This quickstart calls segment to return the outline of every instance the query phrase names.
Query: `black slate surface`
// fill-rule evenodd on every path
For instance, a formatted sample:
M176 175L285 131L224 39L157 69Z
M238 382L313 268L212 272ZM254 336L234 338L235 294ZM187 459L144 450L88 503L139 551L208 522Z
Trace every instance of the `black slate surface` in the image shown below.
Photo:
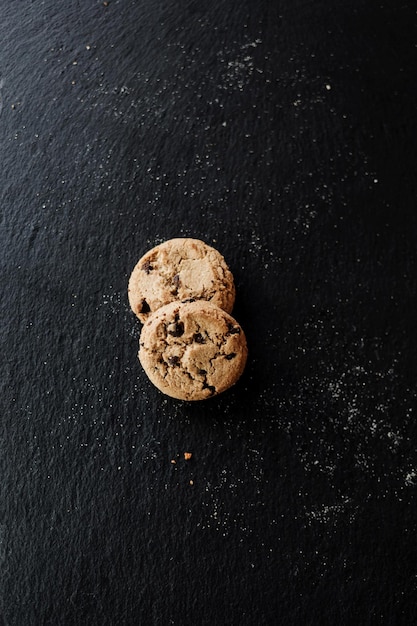
M415 624L417 590L415 493L417 482L416 425L416 130L416 15L413 3L388 1L306 2L145 0L0 2L0 146L2 407L1 420L0 616L6 626L135 625ZM247 332L251 357L244 375L234 389L204 403L183 403L164 397L148 382L136 358L140 325L127 306L127 281L134 264L149 247L174 236L195 236L220 249L234 273L239 294L234 313Z

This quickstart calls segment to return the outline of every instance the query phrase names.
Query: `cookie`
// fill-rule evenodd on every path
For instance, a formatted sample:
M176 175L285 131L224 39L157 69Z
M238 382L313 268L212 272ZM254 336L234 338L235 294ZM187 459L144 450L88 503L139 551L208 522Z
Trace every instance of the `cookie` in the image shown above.
M148 377L160 391L172 397L182 400L202 400L216 395L226 390L236 382L244 370L247 357L247 345L244 332L234 318L223 310L209 302L200 300L196 301L174 302L164 306L154 313L143 326L140 339L139 359Z
M176 238L167 241L155 247L149 251L139 260L130 277L128 288L128 295L130 306L141 322L145 322L151 314L161 307L171 302L190 298L209 301L231 314L235 298L235 289L233 276L223 257L218 251L199 240L190 238Z

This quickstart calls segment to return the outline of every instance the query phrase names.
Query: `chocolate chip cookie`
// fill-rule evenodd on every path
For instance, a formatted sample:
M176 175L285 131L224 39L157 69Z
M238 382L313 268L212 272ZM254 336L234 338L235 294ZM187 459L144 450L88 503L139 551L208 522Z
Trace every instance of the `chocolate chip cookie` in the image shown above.
M128 288L128 294L130 306L141 322L145 322L152 313L161 307L171 302L190 298L209 301L229 313L232 311L235 298L235 289L233 276L221 254L216 250L200 240L189 238L176 238L167 241L155 247L149 251L139 260L130 277Z
M218 307L209 302L199 300L197 301L173 302L162 307L151 316L142 328L140 339L139 359L147 375L158 389L169 396L183 400L203 400L223 392L235 383L243 372L247 357L247 345L243 330L233 317Z

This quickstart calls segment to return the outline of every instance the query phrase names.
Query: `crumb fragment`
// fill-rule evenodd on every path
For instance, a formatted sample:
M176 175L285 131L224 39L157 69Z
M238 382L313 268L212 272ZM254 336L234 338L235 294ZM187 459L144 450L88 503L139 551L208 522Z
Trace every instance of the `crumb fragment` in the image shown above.
M170 463L171 461L171 464L176 464L176 460L175 459L171 459Z
M184 452L184 459L186 460L190 460L192 457L192 453L190 452Z
M192 480L190 480L189 483L192 487L194 485L194 481Z

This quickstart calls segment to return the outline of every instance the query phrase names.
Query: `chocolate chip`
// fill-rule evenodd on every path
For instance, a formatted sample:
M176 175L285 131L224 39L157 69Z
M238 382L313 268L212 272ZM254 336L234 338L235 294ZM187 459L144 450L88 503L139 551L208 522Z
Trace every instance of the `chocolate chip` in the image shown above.
M141 303L141 308L139 312L145 314L150 312L150 310L151 310L149 305L145 299L143 299Z
M204 382L203 385L203 389L208 389L212 395L214 394L216 390L215 387Z
M181 321L177 321L169 325L167 330L168 334L174 337L179 337L183 335L184 333L184 325Z
M172 278L172 284L171 293L175 296L179 295L178 294L178 290L180 285L180 278L179 273Z
M153 267L151 264L149 260L147 260L142 264L141 269L147 273L145 274L149 274L153 269Z
M193 337L194 342L195 342L199 344L204 344L205 342L205 340L201 333L195 333Z
M194 298L190 298L182 300L182 303L191 303L196 301L196 299Z
M241 330L239 326L236 326L232 324L228 324L228 329L229 327L228 334L240 334Z
M206 375L207 373L207 371L203 369L199 369L198 372L198 374L202 375Z
M236 353L231 353L226 355L225 354L225 358L228 360L231 360L236 357Z
M180 362L180 358L177 356L170 356L172 357L168 357L167 361L170 366L179 366Z

